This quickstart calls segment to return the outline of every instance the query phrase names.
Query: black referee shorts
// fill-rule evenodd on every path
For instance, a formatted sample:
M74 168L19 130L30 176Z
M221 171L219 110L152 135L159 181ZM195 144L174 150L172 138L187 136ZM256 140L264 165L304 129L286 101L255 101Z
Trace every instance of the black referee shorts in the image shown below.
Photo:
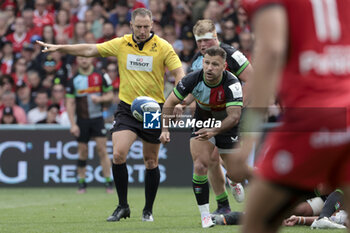
M122 101L118 104L118 108L116 113L115 114L115 119L113 123L113 126L111 130L110 129L111 133L124 130L130 130L137 134L141 139L149 143L157 144L161 143L160 142L159 138L161 133L161 129L144 129L143 126L143 122L136 120L133 116L131 112L131 105L128 104Z

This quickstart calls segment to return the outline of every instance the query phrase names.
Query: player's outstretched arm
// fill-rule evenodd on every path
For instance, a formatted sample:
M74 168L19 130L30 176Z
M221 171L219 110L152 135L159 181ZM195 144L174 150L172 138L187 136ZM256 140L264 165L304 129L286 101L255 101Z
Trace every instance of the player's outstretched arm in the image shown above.
M76 56L91 57L96 57L100 56L99 52L98 52L96 44L85 44L65 45L57 45L45 43L41 41L37 41L35 42L45 48L42 51L43 53L59 51L60 52Z
M173 74L171 75L175 77L175 85L177 85L177 84L185 75L185 74L182 67L178 67L180 68L177 68L173 70L170 71L170 73Z
M165 122L165 124L162 124L162 132L159 139L164 144L170 142L170 134L168 129L168 125L166 125L166 122L170 122L168 121L172 118L174 107L181 101L175 96L176 95L172 92L168 97L166 101L163 106L161 119L162 117L162 122Z

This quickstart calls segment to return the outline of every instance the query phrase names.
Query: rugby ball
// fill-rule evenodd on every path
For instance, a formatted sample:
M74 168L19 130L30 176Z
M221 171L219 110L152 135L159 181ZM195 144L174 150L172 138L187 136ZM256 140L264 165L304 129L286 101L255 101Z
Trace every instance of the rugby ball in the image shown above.
M160 106L157 102L157 101L150 97L144 96L140 96L133 100L131 107L131 110L132 114L137 120L142 122L143 120L144 112L157 112L157 111L161 112L161 110Z

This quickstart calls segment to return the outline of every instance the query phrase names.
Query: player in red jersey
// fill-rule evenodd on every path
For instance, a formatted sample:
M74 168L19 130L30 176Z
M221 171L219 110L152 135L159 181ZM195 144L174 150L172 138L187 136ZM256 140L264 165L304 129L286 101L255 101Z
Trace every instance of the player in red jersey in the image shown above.
M285 110L281 126L269 134L260 152L256 175L252 181L247 201L246 214L243 220L243 232L277 232L283 219L293 207L300 201L300 197L305 195L319 184L324 183L331 187L340 186L344 192L345 203L350 203L350 121L349 117L350 99L350 27L350 1L344 0L244 0L243 4L251 18L256 38L253 58L255 71L252 81L252 102L245 118L248 123L243 140L242 156L249 152L253 143L257 140L257 133L248 132L257 132L270 99L277 94ZM350 206L345 205L348 211Z

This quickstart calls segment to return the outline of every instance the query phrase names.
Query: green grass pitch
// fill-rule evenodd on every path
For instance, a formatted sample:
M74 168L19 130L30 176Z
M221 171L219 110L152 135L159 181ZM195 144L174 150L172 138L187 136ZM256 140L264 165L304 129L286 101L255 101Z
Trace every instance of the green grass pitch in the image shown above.
M89 188L86 194L78 195L75 188L0 188L0 233L6 233L10 232L17 233L25 233L29 232L38 233L42 232L46 233L50 232L65 233L80 233L121 232L141 232L164 233L179 232L183 233L206 232L239 232L239 226L218 226L208 229L202 229L200 223L200 216L191 187L185 188L168 188L160 187L155 204L153 212L155 222L141 222L141 215L144 202L144 188L129 188L129 202L131 209L131 218L117 222L106 222L106 218L111 214L116 206L117 200L116 194L106 194L103 188L93 187L95 188ZM335 233L347 231L343 230L312 230L308 227L304 226L282 228L282 233L330 232ZM230 195L230 201L232 209L237 210L242 210L243 205L235 202ZM215 199L213 193L211 193L211 210L213 211L216 207Z

